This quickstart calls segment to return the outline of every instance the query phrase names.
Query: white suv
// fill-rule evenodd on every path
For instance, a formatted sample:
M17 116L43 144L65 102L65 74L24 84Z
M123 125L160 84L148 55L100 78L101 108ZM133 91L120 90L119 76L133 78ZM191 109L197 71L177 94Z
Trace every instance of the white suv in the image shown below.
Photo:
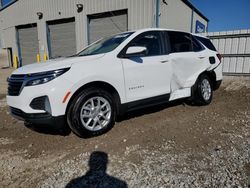
M43 63L24 66L14 71L12 75L8 78L9 85L8 90L7 99L12 115L27 122L33 123L38 125L43 124L48 124L59 129L69 126L74 133L83 137L85 136L102 134L112 128L117 117L125 112L166 102L182 98L188 98L201 105L206 105L210 103L213 95L213 91L219 87L222 80L222 70L221 57L212 44L209 39L183 32L171 30L159 29L144 29L139 31L126 32L102 39L92 44L76 55L71 57L56 59Z

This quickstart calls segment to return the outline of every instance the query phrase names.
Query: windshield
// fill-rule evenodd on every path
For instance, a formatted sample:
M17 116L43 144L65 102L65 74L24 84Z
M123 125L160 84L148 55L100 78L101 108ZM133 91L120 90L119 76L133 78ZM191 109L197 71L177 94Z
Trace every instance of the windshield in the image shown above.
M110 52L114 50L117 47L125 40L131 35L134 33L132 32L126 32L128 33L123 33L115 35L110 37L104 38L92 44L79 53L78 56L82 56L95 55Z

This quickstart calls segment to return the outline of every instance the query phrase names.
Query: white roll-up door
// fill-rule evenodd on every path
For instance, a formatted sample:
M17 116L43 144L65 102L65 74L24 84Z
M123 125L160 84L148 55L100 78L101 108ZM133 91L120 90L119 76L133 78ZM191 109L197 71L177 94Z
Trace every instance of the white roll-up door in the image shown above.
M20 61L22 65L25 65L30 64L36 62L36 56L39 52L38 33L36 24L32 24L32 25L17 27L18 37L18 42Z
M50 54L50 58L64 57L76 54L76 38L75 25L75 21L74 17L69 19L65 19L61 20L51 21L47 23L48 29L48 41Z
M89 43L92 43L101 38L114 34L126 31L128 30L128 25L127 10L118 10L120 11L115 11L102 13L91 15L88 16L89 22Z

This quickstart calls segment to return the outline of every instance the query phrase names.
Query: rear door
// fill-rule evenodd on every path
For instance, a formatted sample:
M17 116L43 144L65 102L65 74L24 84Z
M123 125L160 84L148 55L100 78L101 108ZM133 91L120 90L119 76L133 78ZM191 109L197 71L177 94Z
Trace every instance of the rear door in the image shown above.
M181 89L189 87L191 87L199 74L205 70L206 70L207 66L207 64L202 62L206 61L206 55L204 50L198 41L198 44L197 41L193 42L193 38L191 34L182 32L168 31L168 34L171 47L171 58L172 62L173 76L171 82L171 92Z
M165 55L165 52L163 44L163 37L161 31L149 31L141 34L136 37L125 47L124 51L131 46L141 46L146 47L148 51L145 56L130 58L122 59L122 64L123 64L125 80L126 94L128 102L139 100L162 95L166 95L170 93L171 66L168 55Z

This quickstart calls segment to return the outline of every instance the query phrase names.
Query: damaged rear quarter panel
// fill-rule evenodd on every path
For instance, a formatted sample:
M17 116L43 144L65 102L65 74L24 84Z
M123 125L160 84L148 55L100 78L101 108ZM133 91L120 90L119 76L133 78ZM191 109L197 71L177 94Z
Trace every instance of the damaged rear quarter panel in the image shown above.
M219 63L218 61L214 64L213 65L209 63L209 57L212 56L216 56L216 54L212 53L208 55L208 51L202 51L200 52L186 52L176 53L170 54L170 56L172 64L172 68L173 72L171 82L171 90L172 92L178 90L178 89L189 88L193 86L199 76L202 72L209 71L215 68Z

